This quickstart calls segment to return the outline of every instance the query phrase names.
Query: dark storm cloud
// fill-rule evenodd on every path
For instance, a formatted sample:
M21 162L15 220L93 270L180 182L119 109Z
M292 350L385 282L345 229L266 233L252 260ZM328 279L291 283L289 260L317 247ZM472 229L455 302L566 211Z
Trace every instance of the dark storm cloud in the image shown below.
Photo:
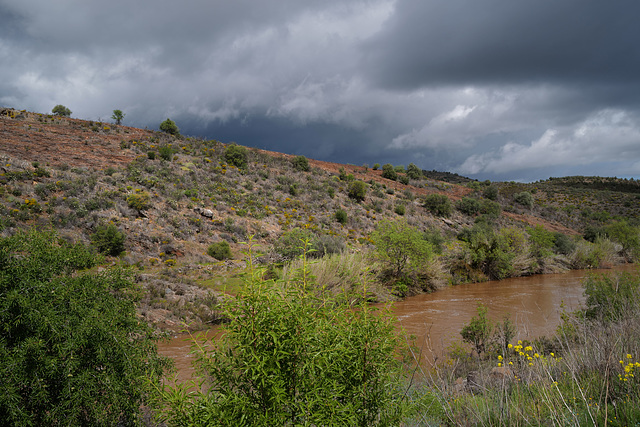
M90 0L0 0L0 104L48 113L55 104L67 105L76 117L103 121L116 107L126 113L125 124L155 129L167 116L177 121L183 133L343 163L415 163L422 168L454 171L480 178L537 179L548 173L604 171L640 177L640 114L639 31L634 21L640 14L640 2L625 0L613 3L575 0L523 2L488 0L323 0L228 1L224 0L150 0L97 2Z
M640 77L640 52L637 44L640 34L637 18L640 14L640 2L626 0L613 3L588 0L541 0L533 2L507 2L499 0L472 1L468 0L427 1L399 0L395 13L384 31L367 42L367 65L373 77L386 86L406 89L429 85L452 84L555 83L570 84L637 81Z

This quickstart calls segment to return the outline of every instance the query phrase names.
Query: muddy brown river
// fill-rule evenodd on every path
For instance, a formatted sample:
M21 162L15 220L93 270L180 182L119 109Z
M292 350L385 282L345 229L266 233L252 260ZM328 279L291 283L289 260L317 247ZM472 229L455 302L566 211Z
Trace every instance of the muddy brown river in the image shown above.
M476 308L479 303L484 304L488 309L490 319L498 321L508 314L516 325L518 333L515 339L531 339L544 335L552 334L559 323L562 310L572 311L580 307L584 300L581 282L588 274L601 273L608 274L619 271L636 272L638 267L631 265L625 265L606 270L576 270L560 274L540 275L479 283L461 285L446 288L430 294L421 294L394 303L391 310L398 319L400 325L409 334L414 335L427 360L433 360L442 356L444 350L454 341L460 341L459 331L476 313ZM192 373L190 350L190 341L188 336L178 336L167 342L159 343L159 353L175 360L179 381L188 380ZM214 328L207 333L213 337L218 332Z

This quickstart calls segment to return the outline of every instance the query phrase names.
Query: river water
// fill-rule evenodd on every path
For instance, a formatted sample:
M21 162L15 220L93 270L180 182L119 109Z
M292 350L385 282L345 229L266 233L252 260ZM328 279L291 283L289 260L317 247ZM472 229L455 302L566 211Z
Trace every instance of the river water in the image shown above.
M582 282L587 275L597 273L608 274L619 271L637 272L635 265L624 265L606 270L574 270L566 273L541 275L462 285L446 288L430 294L421 294L394 303L391 310L398 319L400 325L407 333L416 337L416 344L420 347L426 360L434 360L442 355L444 350L454 341L460 341L460 330L476 313L477 304L481 303L488 308L488 317L495 321L501 320L508 314L518 330L515 339L531 339L544 335L552 334L559 323L562 310L572 311L580 307L584 300ZM175 362L179 381L188 380L193 371L189 353L191 341L188 336L178 336L167 342L159 343L159 353L172 358ZM213 328L207 335L215 336L217 329Z

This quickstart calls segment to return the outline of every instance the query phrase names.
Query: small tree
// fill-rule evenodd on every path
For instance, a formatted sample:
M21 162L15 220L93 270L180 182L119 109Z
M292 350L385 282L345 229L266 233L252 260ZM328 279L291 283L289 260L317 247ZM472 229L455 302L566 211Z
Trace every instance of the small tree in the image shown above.
M423 203L424 207L433 214L445 217L447 217L451 214L453 210L452 205L449 199L446 195L436 194L431 194L426 196Z
M180 136L179 129L175 122L168 118L160 124L159 129L163 132L176 136Z
M111 256L118 256L125 250L124 243L126 239L126 235L122 232L121 233L113 223L106 226L102 225L98 227L95 233L91 237L92 242L99 252Z
M403 220L394 221L382 220L377 226L371 237L378 253L392 271L395 277L402 277L409 267L418 267L423 265L429 260L433 253L433 249L430 243L425 240L420 232Z
M111 117L116 123L116 125L120 125L125 116L125 115L121 110L117 109L112 111L114 112L113 113Z
M141 192L137 192L132 194L127 197L127 202L128 206L137 210L142 211L147 209L151 206L150 203L151 197L149 193L145 191Z
M220 261L232 258L232 255L229 243L223 240L223 241L213 243L208 247L207 252L208 255Z
M526 191L524 191L514 195L514 201L519 204L530 209L532 208L534 204L533 197L531 193Z
M411 163L410 163L407 168L407 176L412 179L417 180L422 178L422 171L415 164Z
M344 225L345 224L346 224L348 216L347 215L346 211L342 210L344 209L340 209L335 212L335 217L337 222Z
M367 188L366 184L362 181L354 181L350 182L348 189L348 197L359 202L365 201L365 199Z
M247 167L247 151L246 147L238 145L234 143L227 146L225 150L224 155L225 161L229 164L236 166L238 168L243 169Z
M308 160L305 156L301 155L295 157L292 162L294 169L298 170L299 171L305 171L305 172L310 170L310 166L309 165Z
M487 309L484 305L480 304L477 307L477 316L473 317L468 324L464 325L460 333L464 342L471 344L479 357L486 349L492 336L493 326L489 319L487 317Z
M53 106L52 113L57 116L68 117L72 114L71 110L63 105L58 104L60 105Z
M388 163L383 165L382 170L382 177L385 178L392 180L397 180L397 173L394 168L391 164Z

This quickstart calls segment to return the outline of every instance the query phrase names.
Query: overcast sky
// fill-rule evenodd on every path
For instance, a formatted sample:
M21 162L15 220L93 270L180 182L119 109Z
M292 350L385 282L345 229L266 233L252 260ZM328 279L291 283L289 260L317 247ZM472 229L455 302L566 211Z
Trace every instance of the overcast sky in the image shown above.
M501 0L372 0L368 1L298 0L109 0L0 0L0 105L47 113L58 103L71 108L73 117L109 121L113 109L125 111L124 124L154 129L170 116L185 134L349 164L415 164L424 169L455 172L480 179L533 181L551 176L584 175L640 177L640 0L559 0L513 1Z

